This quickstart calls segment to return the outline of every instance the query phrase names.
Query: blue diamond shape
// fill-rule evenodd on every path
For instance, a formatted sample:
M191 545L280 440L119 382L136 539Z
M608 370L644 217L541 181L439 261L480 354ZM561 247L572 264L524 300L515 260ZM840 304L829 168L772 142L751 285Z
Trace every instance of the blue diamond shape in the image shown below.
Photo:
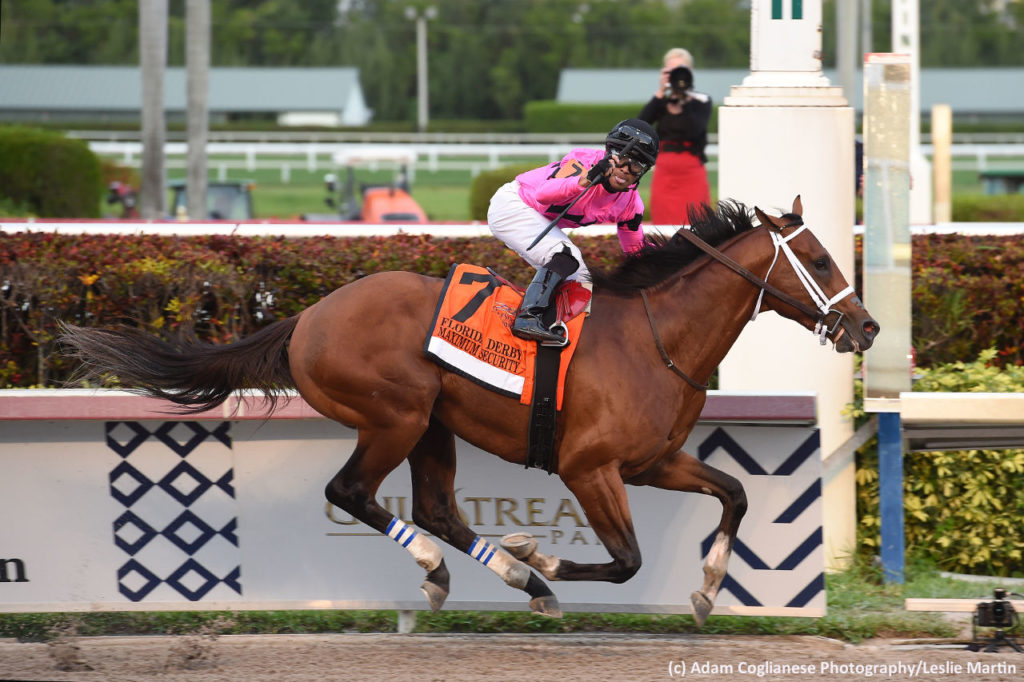
M216 483L216 485L232 498L234 498L233 475L233 469L229 469Z
M209 431L197 422L192 421L184 422L165 422L152 434L180 456L185 457L189 454L210 435ZM192 431L193 436L183 443L171 436L171 432L180 425Z
M119 591L130 600L137 602L143 599L158 586L161 582L157 576L147 569L134 559L131 559L118 570L118 583ZM145 584L137 590L131 590L125 586L123 580L132 573L140 575L146 580Z
M159 481L158 486L186 507L190 505L211 487L212 483L201 473L183 460ZM187 493L179 491L175 484L180 484L182 478L187 476L191 478L196 485Z
M125 421L123 422L114 421L105 423L106 441L109 448L113 450L122 457L127 457L141 444L149 437L150 432L137 422ZM131 430L135 435L125 443L119 443L112 435L113 431L121 424Z
M110 482L111 495L125 506L129 507L133 504L154 485L149 479L140 472L125 461L122 461L119 465L112 470L109 476ZM135 480L138 485L134 489L131 493L127 494L120 491L115 485L122 476L127 476Z
M218 440L228 448L232 448L232 442L230 432L231 422L227 421L221 423L209 434Z
M134 555L150 541L157 534L155 530L130 510L127 510L119 517L114 521L114 534L115 544L128 554ZM129 542L121 537L120 533L129 524L137 529L142 534L133 542Z
M162 534L178 547L191 556L216 534L215 530L189 510L185 511L163 530ZM190 525L199 531L199 535L189 542L179 533L186 525Z
M214 587L219 581L216 576L193 559L189 559L170 576L166 579L166 583L171 586L181 594L191 601L198 601ZM181 579L193 571L204 579L204 583L195 590L191 590L181 583Z
M240 582L240 567L235 567L228 575L223 578L223 582L238 594L242 595L242 588Z
M237 519L232 518L218 533L230 542L237 547L239 543L237 535Z

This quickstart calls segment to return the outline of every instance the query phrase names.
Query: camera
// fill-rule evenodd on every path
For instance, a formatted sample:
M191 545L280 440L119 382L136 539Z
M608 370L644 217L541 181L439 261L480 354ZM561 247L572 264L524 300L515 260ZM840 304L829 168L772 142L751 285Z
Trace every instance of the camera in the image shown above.
M1006 590L997 587L994 591L994 601L977 603L975 617L976 625L982 627L1008 628L1013 626L1016 622L1016 612L1010 601L1006 599Z
M665 96L684 97L688 91L692 89L693 85L693 73L687 66L678 66L669 71L668 86L666 89Z

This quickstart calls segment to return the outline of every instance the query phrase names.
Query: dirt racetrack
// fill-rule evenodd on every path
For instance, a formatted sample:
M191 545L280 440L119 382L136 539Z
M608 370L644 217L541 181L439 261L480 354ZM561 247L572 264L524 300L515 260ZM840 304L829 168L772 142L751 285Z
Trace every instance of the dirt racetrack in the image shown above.
M190 682L370 680L565 681L690 679L715 681L880 680L916 679L946 682L988 682L1024 679L1024 655L1006 648L994 653L973 653L962 648L909 647L882 640L855 646L819 637L803 636L768 637L691 635L657 636L582 634L552 635L463 635L335 634L327 635L241 635L216 637L127 637L65 638L49 644L0 640L0 680L145 681L161 680Z

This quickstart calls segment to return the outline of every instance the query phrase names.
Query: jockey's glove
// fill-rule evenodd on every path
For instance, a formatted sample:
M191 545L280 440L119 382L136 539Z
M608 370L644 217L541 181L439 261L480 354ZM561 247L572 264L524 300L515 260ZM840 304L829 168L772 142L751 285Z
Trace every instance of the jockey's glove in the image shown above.
M594 166L590 168L587 174L587 181L592 184L601 180L606 175L612 164L610 155L606 155L604 158L597 162Z

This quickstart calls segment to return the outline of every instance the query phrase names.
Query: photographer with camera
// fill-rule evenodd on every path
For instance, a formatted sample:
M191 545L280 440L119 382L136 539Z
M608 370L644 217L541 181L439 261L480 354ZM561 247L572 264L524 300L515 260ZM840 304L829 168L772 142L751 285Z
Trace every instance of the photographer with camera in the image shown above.
M651 221L655 224L678 225L688 223L687 210L690 205L710 202L710 192L705 165L706 161L707 127L712 111L711 96L693 90L693 58L687 50L674 47L664 55L659 86L651 100L644 106L638 118L654 125L661 141L658 162L655 168L651 190Z

